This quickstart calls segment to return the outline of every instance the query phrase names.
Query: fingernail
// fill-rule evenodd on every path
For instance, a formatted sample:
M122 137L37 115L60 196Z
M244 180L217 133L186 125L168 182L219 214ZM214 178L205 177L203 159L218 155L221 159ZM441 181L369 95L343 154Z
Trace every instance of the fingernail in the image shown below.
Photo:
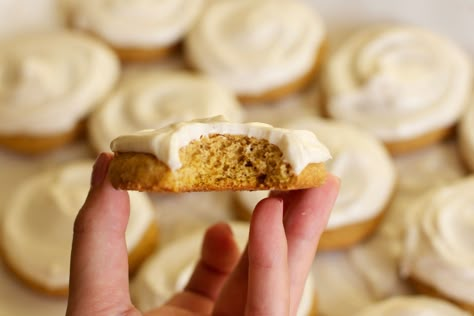
M107 167L107 156L105 153L101 153L97 158L94 164L92 172L91 181L91 186L93 187L101 184L104 180L106 175Z
M232 230L229 224L225 222L219 222L218 225L222 227L224 229L231 235L233 236L234 235Z

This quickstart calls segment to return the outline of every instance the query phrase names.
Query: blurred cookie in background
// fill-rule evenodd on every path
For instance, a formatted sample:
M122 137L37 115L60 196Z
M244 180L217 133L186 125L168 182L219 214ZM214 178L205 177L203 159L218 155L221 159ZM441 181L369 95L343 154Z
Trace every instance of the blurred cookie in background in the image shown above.
M90 177L93 161L73 161L31 176L20 185L10 198L5 208L0 225L0 234L1 254L5 263L9 270L28 286L42 293L59 296L66 296L68 292L70 260L70 255L72 244L74 220L86 198L90 185ZM129 251L129 266L130 272L136 270L141 263L156 247L158 240L158 230L153 206L145 193L130 192L130 217L126 234L127 247Z
M412 151L440 141L450 134L471 98L473 78L472 63L468 55L451 40L421 28L409 26L393 25L391 26L374 26L358 31L341 44L330 57L325 68L323 84L327 102L325 108L330 117L352 123L366 129L383 141L391 153L396 154Z
M178 47L182 39L190 30L201 13L204 6L204 0L177 0L155 1L87 0L67 0L67 10L68 22L74 27L85 31L94 35L108 43L118 54L123 61L148 61L160 59L173 53Z
M214 80L205 75L176 70L158 71L137 70L128 72L122 79L117 86L92 114L88 122L88 132L91 143L97 152L110 151L110 144L113 139L121 135L147 129L158 129L173 123L220 115L235 122L240 122L243 118L243 111L235 96L231 92Z
M285 1L265 0L260 1L245 0L241 1L215 1L210 4L186 38L185 47L186 57L192 67L215 78L224 85L236 93L241 101L247 103L277 100L307 86L314 78L322 63L326 44L326 29L322 18L302 1L284 0Z
M370 134L356 127L344 123L315 118L300 118L283 124L284 128L305 129L317 134L318 139L328 147L333 159L326 163L328 171L341 178L341 187L340 192L330 216L328 225L319 243L319 250L326 250L347 248L359 242L372 234L381 220L395 191L396 185L396 171L391 158L382 144ZM238 215L244 219L250 219L251 213L257 202L269 194L262 192L242 192L236 194Z
M49 33L31 34L16 37L0 42L0 145L20 153L33 154L45 152L59 147L76 139L84 130L84 122L87 116L102 99L113 87L120 73L120 65L114 53L104 45L90 37L69 31L57 31Z

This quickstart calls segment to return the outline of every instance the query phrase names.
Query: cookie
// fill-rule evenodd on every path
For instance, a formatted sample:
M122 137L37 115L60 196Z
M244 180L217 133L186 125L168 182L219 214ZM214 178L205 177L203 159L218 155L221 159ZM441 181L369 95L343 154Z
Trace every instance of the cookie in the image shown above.
M307 131L279 129L263 123L231 123L220 117L173 124L158 130L147 130L119 137L112 142L111 147L115 154L110 166L109 175L112 183L116 188L129 190L182 192L195 191L253 190L277 189L282 190L299 189L319 186L326 180L324 162L330 158L330 152L320 143L312 132Z

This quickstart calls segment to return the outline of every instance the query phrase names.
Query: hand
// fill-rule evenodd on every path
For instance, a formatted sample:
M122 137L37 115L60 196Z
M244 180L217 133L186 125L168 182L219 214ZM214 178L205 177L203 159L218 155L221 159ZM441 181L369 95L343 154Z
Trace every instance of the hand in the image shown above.
M275 193L258 203L252 217L247 248L240 254L228 225L221 223L213 226L207 230L202 247L201 257L186 288L160 307L145 316L186 315L295 315L297 310L307 276L311 267L319 239L325 227L339 188L339 180L330 175L327 181L321 188ZM125 232L129 215L129 201L127 192L115 190L106 176L112 155L103 153L98 158L94 166L89 194L85 203L76 218L72 251L70 285L67 316L109 316L113 315L128 316L142 315L131 303L129 291L128 266L128 257L125 239Z

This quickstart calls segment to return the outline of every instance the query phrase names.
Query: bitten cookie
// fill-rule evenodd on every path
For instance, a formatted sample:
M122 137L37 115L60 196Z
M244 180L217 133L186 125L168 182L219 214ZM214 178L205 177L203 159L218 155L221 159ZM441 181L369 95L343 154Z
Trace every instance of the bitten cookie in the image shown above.
M215 1L206 9L194 28L189 33L185 42L186 57L191 66L213 77L237 94L243 102L255 102L276 100L305 87L312 81L320 66L325 49L326 29L323 21L313 8L308 7L302 1L284 0L241 0L237 1Z
M168 55L175 49L187 32L191 29L204 7L204 0L177 0L143 1L95 0L71 0L68 8L70 25L91 33L102 39L114 48L123 61L140 61L155 60Z
M395 190L396 184L396 174L394 165L388 153L380 142L371 135L357 128L344 123L314 118L303 118L287 122L283 127L304 129L317 133L318 137L329 149L332 155L332 160L326 163L327 170L341 178L341 188L326 229L319 243L319 249L325 250L347 248L359 242L373 233L379 224ZM269 193L262 192L237 192L238 212L241 218L249 219L252 211L257 203Z
M405 226L406 230L401 261L401 274L412 282L416 289L428 295L440 297L451 301L474 314L474 215L474 177L470 176L450 185L436 189L425 194L413 203Z
M356 124L368 130L384 142L391 153L397 154L412 151L436 142L446 137L458 121L471 98L473 78L472 64L467 54L453 42L448 39L420 28L408 26L380 26L361 30L345 41L331 56L325 68L323 82L325 97L327 101L325 110L330 117Z
M68 163L52 170L46 171L30 178L22 184L8 202L0 224L0 251L5 263L14 274L28 286L41 292L52 295L67 295L69 282L70 255L72 242L74 221L78 212L86 198L90 185L90 178L93 162L89 161ZM126 240L129 253L129 267L131 272L138 268L139 264L153 251L157 243L158 228L155 220L153 206L145 194L134 192L130 193L130 217L126 233Z
M190 278L194 268L199 258L202 240L204 236L204 229L182 237L169 244L149 258L139 270L131 285L131 293L133 302L142 312L146 312L155 308L161 305L173 296L177 292L182 290L186 285ZM300 303L297 316L315 316L317 312L316 289L315 291L314 277L310 274L306 282ZM244 249L248 239L249 227L248 223L234 222L229 223L233 233L234 238L241 251Z
M71 32L58 32L18 36L0 43L0 145L24 153L39 153L58 147L76 138L83 130L83 121L88 114L114 85L119 75L120 69L118 60L114 53L101 43L87 36Z
M211 118L173 124L158 130L147 130L119 137L112 142L111 149L116 153L110 165L109 174L112 183L116 188L129 190L182 192L191 191L254 190L276 189L281 190L299 189L319 186L326 180L324 164L331 157L327 148L321 144L312 132L300 130L289 130L277 128L261 123L230 123L222 117Z

